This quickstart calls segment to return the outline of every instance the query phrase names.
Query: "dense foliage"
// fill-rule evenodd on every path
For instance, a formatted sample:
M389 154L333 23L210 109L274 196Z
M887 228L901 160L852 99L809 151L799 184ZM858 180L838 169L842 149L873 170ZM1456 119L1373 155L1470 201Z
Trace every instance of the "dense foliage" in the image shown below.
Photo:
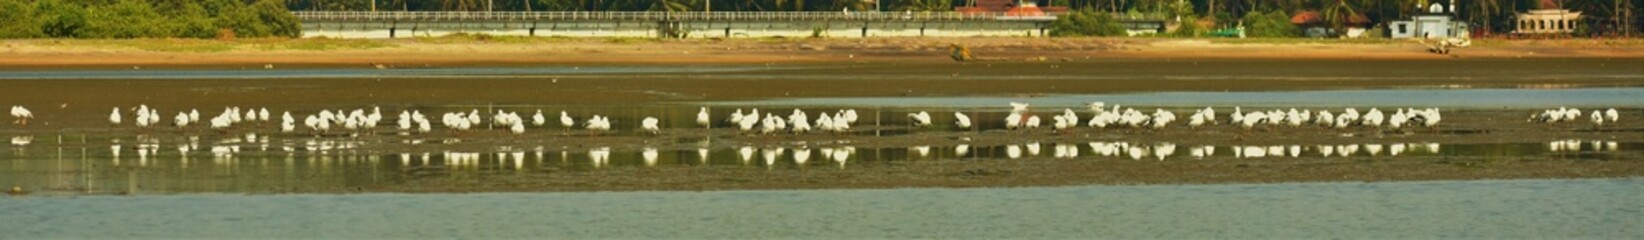
M1292 37L1296 36L1300 33L1297 27L1289 22L1291 17L1280 11L1274 11L1269 13L1255 12L1250 12L1242 19L1242 23L1245 28L1245 32L1248 37Z
M1122 36L1126 35L1126 29L1122 26L1108 13L1089 10L1082 10L1069 13L1060 17L1051 24L1050 35L1055 36Z
M0 0L0 34L0 38L32 38L43 37L66 38L162 38L169 37L192 38L262 37L297 37L301 35L300 23L279 0L263 0L250 4L237 0Z

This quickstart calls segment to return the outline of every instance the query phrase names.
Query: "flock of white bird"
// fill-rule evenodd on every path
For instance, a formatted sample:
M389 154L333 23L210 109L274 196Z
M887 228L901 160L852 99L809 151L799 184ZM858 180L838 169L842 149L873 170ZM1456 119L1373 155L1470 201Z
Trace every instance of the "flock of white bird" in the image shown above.
M1581 109L1575 108L1559 107L1561 108L1544 110L1541 113L1532 115L1527 121L1532 122L1547 123L1572 122L1579 121L1583 114ZM1603 111L1593 109L1589 115L1590 122L1599 127L1607 123L1613 123L1618 121L1620 115L1618 111L1612 107Z
M1362 114L1356 108L1346 108L1337 113L1326 110L1299 109L1255 111L1246 112L1242 107L1235 107L1227 123L1249 130L1261 126L1282 126L1297 127L1313 125L1329 128L1367 127L1396 130L1407 126L1436 127L1443 119L1438 108L1401 108L1388 115L1378 108L1372 108ZM785 117L756 109L746 112L739 108L725 119L726 123L744 132L761 134L821 132L848 132L860 117L854 109L820 112L814 122L805 111L795 109ZM1081 124L1093 128L1124 127L1142 129L1163 129L1177 120L1175 113L1160 108L1148 113L1116 104L1110 107L1102 102L1091 102L1089 106L1088 121L1082 123L1080 114L1069 107L1050 117L1052 130L1061 131L1077 127ZM364 131L374 131L383 119L381 108L323 111L303 117L302 125L317 134L329 133L334 126L355 134ZM212 129L225 131L239 124L250 122L259 124L272 121L268 108L227 107L219 114L202 123L197 109L177 113L171 122L172 126L180 128L203 123ZM540 109L528 121L516 112L499 110L490 116L492 125L519 134L525 133L528 124L539 127L547 125L548 120ZM1041 127L1042 119L1031 112L1027 103L1011 102L1010 112L1003 120L1006 129L1033 129ZM441 119L442 126L458 132L471 130L483 123L480 110L445 112ZM400 112L397 126L401 134L426 133L433 131L429 120L418 110L407 110ZM1532 115L1528 121L1550 123L1578 121L1583 113L1580 109L1560 107ZM149 128L161 124L160 110L140 105L130 110L135 114L133 121L138 128ZM1216 109L1208 107L1196 110L1186 120L1185 127L1194 128L1218 124ZM582 127L592 132L612 131L613 123L607 116L593 115L582 121ZM1589 115L1592 123L1599 126L1620 120L1618 110L1611 108L1603 111L1593 110ZM928 111L906 114L914 127L931 127L935 121ZM660 119L645 116L637 129L650 134L661 134ZM34 114L22 106L13 106L11 112L15 124L25 126ZM280 114L280 131L295 132L298 125L290 111ZM970 117L962 112L954 112L954 126L961 130L975 127ZM705 128L714 127L708 107L702 107L696 117L696 124ZM567 129L577 127L577 120L562 110L559 116L559 125ZM114 107L109 116L110 125L121 125L124 121L121 107Z

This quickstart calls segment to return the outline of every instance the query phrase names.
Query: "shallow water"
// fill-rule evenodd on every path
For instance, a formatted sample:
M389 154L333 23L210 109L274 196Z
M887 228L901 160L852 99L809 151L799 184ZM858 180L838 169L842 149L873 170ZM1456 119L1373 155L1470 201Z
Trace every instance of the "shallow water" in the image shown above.
M594 172L626 168L732 168L753 172L828 169L851 171L909 161L989 161L1014 160L1083 161L1212 161L1232 159L1281 160L1295 158L1314 158L1328 161L1387 160L1416 157L1436 157L1493 160L1536 159L1625 160L1644 152L1644 143L1570 139L1543 143L1443 144L1429 143L1294 145L1179 145L1171 143L1091 142L1031 142L991 146L923 146L884 148L822 145L816 146L743 146L676 149L645 147L628 149L605 147L555 149L504 147L481 151L446 150L399 152L358 148L365 143L330 141L315 143L252 142L224 144L202 143L130 143L98 147L71 146L61 147L43 143L0 148L0 184L26 187L32 191L67 194L122 194L211 192L240 193L333 191L363 187L401 184L416 178L457 178L490 175L543 174L557 172ZM32 139L13 137L13 144ZM438 149L437 145L420 148Z
M1112 186L1009 188L767 191L424 194L287 195L266 196L220 195L33 197L0 198L0 223L10 238L444 238L467 237L496 238L962 238L991 239L1018 238L1212 238L1313 239L1342 238L1395 239L1424 238L1636 239L1644 236L1644 178L1615 179L1455 181L1413 182Z
M967 107L974 108L991 107L998 108L1009 102L1023 102L1042 107L1064 107L1081 108L1092 101L1102 101L1112 104L1119 103L1135 106L1191 107L1231 107L1235 106L1254 107L1424 107L1459 108L1502 108L1517 109L1554 108L1562 106L1591 107L1644 106L1644 88L1623 87L1619 88L1556 88L1550 89L1532 88L1494 89L1377 89L1355 90L1312 90L1257 92L1159 92L1104 94L1050 95L1031 97L962 96L952 97L862 97L840 98L793 98L752 101L712 102L713 106L857 106L898 107Z

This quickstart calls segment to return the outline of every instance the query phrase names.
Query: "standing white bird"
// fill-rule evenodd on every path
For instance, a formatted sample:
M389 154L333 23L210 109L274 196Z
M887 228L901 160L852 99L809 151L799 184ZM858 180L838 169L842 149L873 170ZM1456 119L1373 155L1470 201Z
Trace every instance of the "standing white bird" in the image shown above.
M535 126L542 126L546 124L546 117L545 117L540 109L538 109L532 116L532 125Z
M1380 109L1372 108L1369 112L1365 114L1363 119L1361 125L1368 126L1380 127L1385 120L1382 112L1378 110Z
M1005 125L1007 129L1016 129L1020 127L1022 123L1024 118L1022 114L1017 112L1012 112L1006 116L1005 120Z
M858 118L858 115L856 110L852 109L847 109L844 113L843 118L846 122L851 123L853 124L857 122Z
M1612 108L1609 108L1604 112L1606 117L1609 122L1617 122L1619 119L1619 113L1616 109Z
M281 132L289 133L295 130L295 120L289 112L283 112L281 119L282 120L281 127Z
M509 126L509 130L514 134L524 134L525 132L525 123L522 121L513 121Z
M575 126L575 122L574 118L570 117L567 112L561 110L560 115L560 123L563 127L568 129L574 126Z
M641 125L641 129L651 134L655 135L660 133L660 128L658 125L659 119L652 117L647 117L642 120Z
M711 128L711 116L709 111L707 107L701 107L698 114L697 113L696 122L697 124L702 126L705 128Z
M179 113L174 119L174 126L180 128L186 127L190 122L188 118L186 113L179 112Z
M403 132L409 132L413 127L413 120L409 111L402 111L402 113L398 115L398 120L397 118L396 124L399 130Z
M758 115L758 110L754 109L751 114L745 115L741 117L739 122L736 123L741 131L749 131L753 130L756 125L760 122L760 115Z
M955 124L958 128L963 129L968 129L972 127L971 120L968 116L961 112L954 112L955 118Z
M111 125L118 125L122 123L122 117L118 108L119 107L114 107L109 117L109 121Z
M28 121L34 117L31 111L26 108L22 106L14 106L10 112L12 117L16 118L14 124L23 125L27 125Z
M1196 129L1205 124L1207 120L1206 113L1204 110L1201 110L1190 116L1187 124L1191 128Z
M1216 114L1214 108L1210 107L1205 107L1207 108L1203 109L1204 117L1205 121L1210 123L1211 124L1219 124L1217 123L1216 122Z
M1606 118L1603 113L1598 110L1593 110L1589 117L1594 124L1595 128L1601 127L1605 122Z
M270 113L267 108L260 108L257 114L257 117L258 121L262 122L266 122L270 120Z
M921 127L930 126L932 123L932 118L930 114L926 111L922 111L917 113L909 113L908 115L912 121L913 125L917 127Z
M198 110L196 109L191 109L189 113L189 118L190 122L200 122L200 115Z
M727 123L735 125L740 124L741 120L745 116L742 109L739 108L734 112L730 114L726 121Z
M1408 119L1407 115L1403 109L1400 109L1388 118L1387 123L1389 129L1397 130L1401 128L1405 124Z
M1033 128L1037 128L1039 127L1041 123L1041 118L1036 115L1032 115L1034 116L1029 116L1027 119L1024 127L1031 129Z

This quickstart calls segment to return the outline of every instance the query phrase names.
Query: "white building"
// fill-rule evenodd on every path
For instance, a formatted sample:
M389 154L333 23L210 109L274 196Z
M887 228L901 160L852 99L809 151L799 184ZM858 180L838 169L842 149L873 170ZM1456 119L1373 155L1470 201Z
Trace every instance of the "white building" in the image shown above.
M1573 33L1580 18L1581 13L1563 9L1538 9L1523 13L1517 15L1515 34L1562 34Z
M1468 25L1464 22L1456 21L1454 0L1447 6L1436 2L1426 8L1426 13L1415 16L1411 20L1393 21L1388 25L1389 37L1394 38L1427 38L1431 39L1452 38L1468 38L1470 34Z

